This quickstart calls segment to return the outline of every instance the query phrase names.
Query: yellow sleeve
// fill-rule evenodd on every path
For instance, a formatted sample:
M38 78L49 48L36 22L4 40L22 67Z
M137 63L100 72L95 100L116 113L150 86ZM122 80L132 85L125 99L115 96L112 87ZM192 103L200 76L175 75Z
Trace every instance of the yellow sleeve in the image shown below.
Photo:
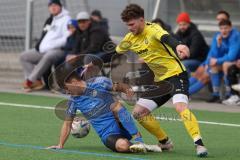
M154 34L156 39L160 41L162 36L168 34L170 34L159 25L158 24L154 24L153 29Z
M129 39L129 35L128 33L116 48L116 52L122 54L120 53L124 53L130 50L132 44L130 40Z

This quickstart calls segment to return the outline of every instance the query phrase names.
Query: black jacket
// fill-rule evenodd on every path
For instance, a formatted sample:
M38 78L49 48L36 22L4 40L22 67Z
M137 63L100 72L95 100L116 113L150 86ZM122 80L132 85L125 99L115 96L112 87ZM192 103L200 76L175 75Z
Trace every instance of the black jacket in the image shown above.
M105 43L111 40L106 30L99 24L95 22L92 22L90 26L86 31L82 32L83 31L78 31L74 48L71 54L87 54L91 53L93 54L99 52L103 52L103 47Z
M179 31L177 31L176 35L175 33L175 37L184 44L188 46L190 50L190 57L187 59L193 59L201 61L203 61L205 60L208 53L209 48L203 36L197 28L195 24L191 23L190 26L187 31L183 33Z

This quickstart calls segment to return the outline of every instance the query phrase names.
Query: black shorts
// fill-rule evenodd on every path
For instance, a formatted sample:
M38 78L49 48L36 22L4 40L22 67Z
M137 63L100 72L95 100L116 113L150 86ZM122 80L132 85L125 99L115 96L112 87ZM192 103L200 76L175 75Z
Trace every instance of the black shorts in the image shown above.
M105 144L106 147L115 152L117 152L116 146L116 142L120 139L127 139L124 135L120 134L113 134L115 135L111 135L107 137Z
M164 81L155 83L155 85L157 85L164 86L159 88L166 88L163 92L167 92L167 94L163 94L162 96L155 97L150 99L154 101L159 107L166 103L173 95L179 94L183 94L187 96L189 96L189 95L188 91L189 87L188 73L185 71L179 74L166 79ZM165 83L170 84L170 88L169 85L165 85L167 84Z

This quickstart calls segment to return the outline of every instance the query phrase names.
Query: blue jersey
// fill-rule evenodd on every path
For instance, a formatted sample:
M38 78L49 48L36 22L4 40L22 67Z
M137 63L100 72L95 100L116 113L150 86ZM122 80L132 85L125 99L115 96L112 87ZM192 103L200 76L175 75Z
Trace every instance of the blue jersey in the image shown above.
M210 58L216 58L217 60L217 64L220 65L227 61L231 62L236 60L240 58L240 34L237 29L233 28L227 38L223 38L220 46L218 46L217 42L217 38L220 34L220 32L217 32L214 37L212 42L210 50L208 54L207 61L206 59L205 64L209 64L210 62Z
M121 130L119 127L118 123L115 118L113 113L110 108L111 104L115 103L114 102L113 96L110 91L112 90L112 81L109 79L105 77L96 77L98 78L94 78L90 79L86 82L87 86L86 90L84 92L81 96L73 97L70 98L69 102L69 106L66 112L68 116L73 116L75 115L77 110L80 110L85 117L87 119L88 119L92 126L95 130L103 142L105 143L106 138L110 135L115 134L119 134Z

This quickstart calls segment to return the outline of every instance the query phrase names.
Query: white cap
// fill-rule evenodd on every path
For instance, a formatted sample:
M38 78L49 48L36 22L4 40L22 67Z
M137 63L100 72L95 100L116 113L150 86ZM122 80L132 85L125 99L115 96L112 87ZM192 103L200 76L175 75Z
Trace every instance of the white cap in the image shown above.
M84 12L79 12L77 15L76 19L79 20L89 20L90 18L90 16L87 12L83 11Z

